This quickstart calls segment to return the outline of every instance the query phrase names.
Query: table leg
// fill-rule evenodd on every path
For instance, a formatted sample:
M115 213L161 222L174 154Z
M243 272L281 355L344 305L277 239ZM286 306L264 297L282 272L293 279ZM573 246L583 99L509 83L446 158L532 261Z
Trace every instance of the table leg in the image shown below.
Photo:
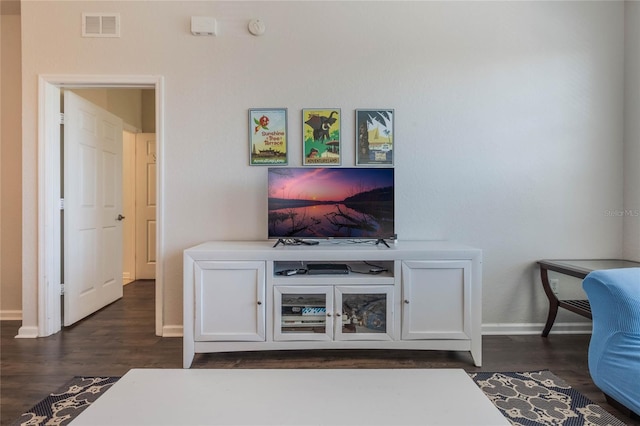
M559 300L553 292L550 285L548 277L548 271L545 267L541 267L541 278L544 290L547 297L549 301L549 311L546 323L544 328L542 332L542 337L547 337L551 329L556 318L559 306Z

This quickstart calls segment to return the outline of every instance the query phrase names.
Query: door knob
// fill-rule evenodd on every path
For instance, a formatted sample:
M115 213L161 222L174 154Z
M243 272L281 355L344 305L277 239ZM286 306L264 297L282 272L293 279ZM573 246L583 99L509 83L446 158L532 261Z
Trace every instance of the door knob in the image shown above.
M116 220L121 221L126 218L122 215L120 214L119 214Z

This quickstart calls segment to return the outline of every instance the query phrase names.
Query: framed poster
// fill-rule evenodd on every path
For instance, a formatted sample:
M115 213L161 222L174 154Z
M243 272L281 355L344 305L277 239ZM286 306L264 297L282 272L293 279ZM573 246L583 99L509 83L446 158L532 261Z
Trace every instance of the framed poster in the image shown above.
M356 112L356 165L365 165L369 166L376 165L393 165L394 133L394 109L358 109Z
M288 154L287 145L288 141L287 128L287 108L275 108L273 109L249 109L249 125L250 165L288 165Z
M341 114L339 108L330 108L328 109L303 109L303 165L341 165Z

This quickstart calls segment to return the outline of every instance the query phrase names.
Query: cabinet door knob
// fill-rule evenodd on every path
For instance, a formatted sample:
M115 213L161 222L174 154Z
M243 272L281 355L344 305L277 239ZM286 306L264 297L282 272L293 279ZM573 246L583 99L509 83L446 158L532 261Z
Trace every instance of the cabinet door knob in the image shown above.
M339 317L342 315L340 313L336 313L336 316Z
M327 317L331 317L331 313L327 313Z
M405 304L409 304L409 300L406 300L405 298L404 302Z
M257 305L261 305L263 303L261 301L257 301Z

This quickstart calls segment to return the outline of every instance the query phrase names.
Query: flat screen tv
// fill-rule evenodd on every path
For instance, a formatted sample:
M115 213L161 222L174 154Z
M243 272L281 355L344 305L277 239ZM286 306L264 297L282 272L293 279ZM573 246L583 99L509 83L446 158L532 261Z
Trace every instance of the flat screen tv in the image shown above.
M268 238L284 241L294 239L370 239L381 240L394 238L394 168L353 168L273 167L268 169Z

